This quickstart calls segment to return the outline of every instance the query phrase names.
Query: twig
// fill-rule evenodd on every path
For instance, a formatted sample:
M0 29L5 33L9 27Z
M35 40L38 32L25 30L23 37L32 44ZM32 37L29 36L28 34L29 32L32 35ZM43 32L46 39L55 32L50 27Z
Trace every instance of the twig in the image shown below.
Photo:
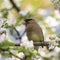
M46 42L34 42L34 46L47 46L50 45Z
M18 13L20 10L16 5L13 0L10 0L10 3L13 5L13 9L14 7L17 11Z
M60 12L60 6L59 8L59 14ZM59 1L60 3L60 0Z
M9 53L15 57L21 60L24 60L22 59L13 53L9 50L8 51Z
M12 26L13 28L16 32L20 40L21 40L22 36L24 35L26 31L23 32L21 36L19 32L14 26Z
M34 46L49 46L49 43L45 42L34 42ZM21 46L19 44L15 44L15 46Z
M17 30L14 26L12 26L13 28L16 32L20 40L21 40L21 36Z

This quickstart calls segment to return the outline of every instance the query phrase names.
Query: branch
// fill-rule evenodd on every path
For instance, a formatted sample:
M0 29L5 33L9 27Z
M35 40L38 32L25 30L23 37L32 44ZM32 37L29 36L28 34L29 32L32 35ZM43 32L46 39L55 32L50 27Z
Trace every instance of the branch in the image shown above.
M14 54L9 50L8 51L9 53L15 57L21 60L24 60L22 59L16 55Z
M60 6L59 8L59 14L60 12ZM60 0L59 1L60 3Z
M13 5L13 9L14 7L17 11L18 13L20 10L16 5L13 0L10 0L10 3Z
M21 36L19 32L12 24L13 29L16 31L16 32L20 40L21 40L22 36L24 35L26 31L23 32Z
M34 46L47 46L50 45L46 42L34 42Z
M12 26L13 28L16 32L20 40L21 40L21 36L22 37L14 26Z
M46 46L48 47L49 45L49 43L45 42L34 42L34 46L43 46L41 47ZM17 45L16 43L15 46L20 46L20 44Z

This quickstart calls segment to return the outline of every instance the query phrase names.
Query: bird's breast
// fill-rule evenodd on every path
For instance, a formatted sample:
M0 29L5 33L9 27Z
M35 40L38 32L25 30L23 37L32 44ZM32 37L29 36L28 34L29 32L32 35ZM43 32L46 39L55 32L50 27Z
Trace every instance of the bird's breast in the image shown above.
M37 34L33 33L35 34L31 34L31 40L33 40L35 42L39 42L40 40L40 38Z
M35 42L39 42L44 40L44 38L43 33L41 29L37 24L36 26L33 24L28 24L26 28L26 30L27 36L29 40L33 40Z

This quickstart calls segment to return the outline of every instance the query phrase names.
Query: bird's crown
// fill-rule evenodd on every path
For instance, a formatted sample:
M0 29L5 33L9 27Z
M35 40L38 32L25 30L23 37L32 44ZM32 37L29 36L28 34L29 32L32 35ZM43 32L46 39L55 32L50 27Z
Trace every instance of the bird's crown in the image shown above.
M23 20L26 22L33 20L32 18L28 18L28 19Z

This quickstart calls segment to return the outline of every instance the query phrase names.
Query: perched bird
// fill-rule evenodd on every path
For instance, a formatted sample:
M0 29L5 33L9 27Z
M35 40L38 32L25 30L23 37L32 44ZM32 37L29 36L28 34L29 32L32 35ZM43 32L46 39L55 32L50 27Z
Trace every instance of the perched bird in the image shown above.
M26 35L27 33L28 40L33 40L33 42L43 42L44 40L44 36L41 28L34 19L25 19L24 22L25 20L26 31Z

